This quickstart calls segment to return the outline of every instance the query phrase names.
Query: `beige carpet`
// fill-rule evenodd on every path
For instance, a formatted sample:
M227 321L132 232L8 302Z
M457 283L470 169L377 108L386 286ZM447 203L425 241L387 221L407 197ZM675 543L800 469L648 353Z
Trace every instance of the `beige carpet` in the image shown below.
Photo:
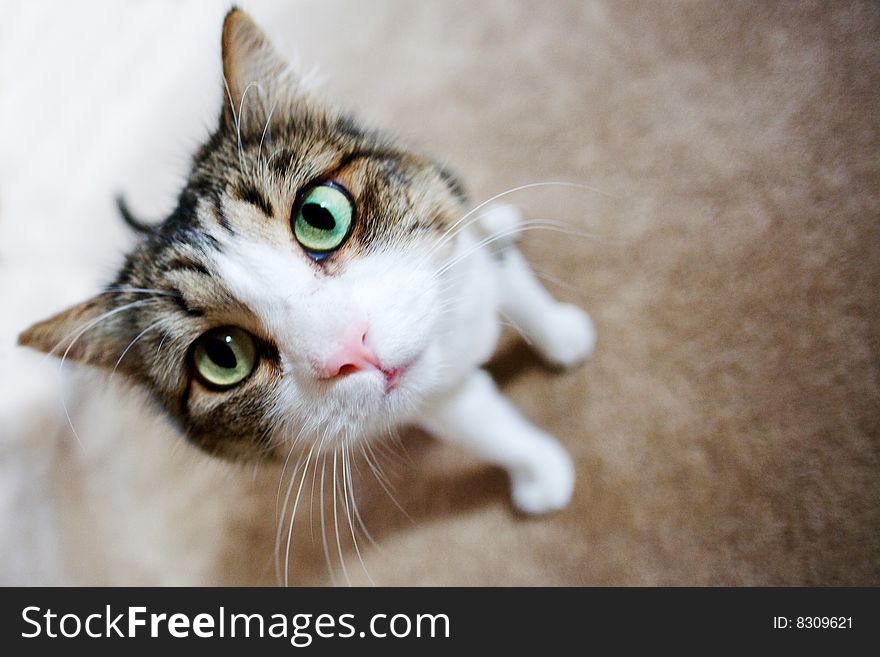
M510 329L491 368L503 389L534 422L560 437L577 459L578 483L572 506L550 518L524 519L512 512L504 475L468 455L418 434L406 434L384 463L405 516L365 470L357 483L362 518L380 547L360 542L366 569L378 584L537 585L880 584L880 137L880 8L873 2L410 2L294 2L274 28L328 75L328 93L380 125L389 126L463 175L475 202L511 187L541 181L571 181L592 188L537 187L511 196L531 217L564 221L590 236L529 232L522 247L555 294L588 308L600 331L597 352L588 365L561 375L542 367ZM228 541L201 536L224 554L216 583L273 583L274 504L278 472L259 474L240 510L228 512ZM296 529L290 583L329 583L317 513L310 534L306 509ZM355 583L368 581L342 526L347 573ZM343 582L334 535L329 532L335 582Z

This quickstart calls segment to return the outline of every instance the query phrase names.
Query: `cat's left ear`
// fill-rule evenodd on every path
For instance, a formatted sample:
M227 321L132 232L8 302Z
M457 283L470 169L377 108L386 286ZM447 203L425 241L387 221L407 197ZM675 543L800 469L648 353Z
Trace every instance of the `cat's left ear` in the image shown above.
M263 130L273 110L278 106L292 103L296 97L297 81L292 69L274 48L266 35L246 13L234 7L226 16L223 27L222 40L222 52L223 70L227 96L224 108L224 119L232 128L239 128L243 131Z
M100 367L115 368L125 372L133 359L119 359L132 337L132 324L125 316L131 308L128 304L119 305L112 293L104 293L69 308L31 326L18 336L18 344L69 360Z

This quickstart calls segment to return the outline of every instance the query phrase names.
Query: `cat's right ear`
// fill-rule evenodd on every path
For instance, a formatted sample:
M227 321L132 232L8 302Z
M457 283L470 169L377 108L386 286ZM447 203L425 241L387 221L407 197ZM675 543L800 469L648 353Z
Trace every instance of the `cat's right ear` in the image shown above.
M222 35L222 58L227 100L224 106L224 119L228 125L243 131L262 130L276 106L293 100L297 84L292 69L274 48L266 35L246 13L234 7L225 17Z
M126 304L119 305L112 293L103 293L54 315L29 327L18 336L18 344L52 355L74 361L101 367L119 368L124 371L126 363L118 361L130 338L126 337L132 330L121 318L130 306Z

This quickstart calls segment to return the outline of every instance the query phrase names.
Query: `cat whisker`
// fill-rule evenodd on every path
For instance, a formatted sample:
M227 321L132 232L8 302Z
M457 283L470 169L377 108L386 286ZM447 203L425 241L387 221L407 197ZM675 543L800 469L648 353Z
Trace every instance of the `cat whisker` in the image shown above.
M123 351L116 362L111 372L111 376L116 372L123 359L130 350L146 333L160 325L165 319L161 319L143 329L133 340L132 339Z
M41 362L42 362L54 355L63 344L69 340L72 340L63 354L59 368L59 372L63 367L64 361L70 350L83 334L101 322L112 316L127 310L154 303L159 300L152 298L147 299L141 299L124 305L106 312L96 318L85 323L70 333L60 340L46 353Z
M377 449L381 450L384 456L391 459L396 465L411 464L404 445L396 428L386 421L384 435L386 439L377 443Z
M532 265L532 270L539 279L546 281L563 289L569 292L573 292L577 290L577 288L569 282L563 279L557 277L545 271L536 268Z
M119 286L110 287L104 288L103 293L117 293L121 294L125 293L138 294L150 294L158 296L177 297L181 297L180 293L166 290L147 288L129 287Z
M292 455L295 450L299 437L301 436L305 427L303 427L300 431L296 438L292 441L283 465L279 478L278 488L276 493L275 512L277 517L279 517L279 524L280 522L280 517L284 515L284 510L279 516L279 509L281 490L283 485L283 481L286 470Z
M273 151L265 161L265 166L268 167L270 166L272 161L277 155L285 150L284 146L280 146Z
M261 157L263 142L268 132L272 116L276 108L278 100L277 101L277 97L271 109L268 114L264 128L262 132L258 150L258 161Z
M234 100L226 77L223 75L224 88L228 99L234 125L236 129L238 154L239 157L240 169L243 173L243 149L240 134L240 118L236 111Z
M281 573L281 538L283 530L287 523L287 508L295 479L296 469L291 474L283 506L280 513L277 512L278 500L276 500L276 515L277 521L275 547L275 558L276 580L282 585L287 586L287 581L286 572L283 580ZM279 481L279 487L278 494L280 498L280 491L283 484L283 478L284 474L283 471Z
M241 133L241 120L243 116L244 106L248 91L253 87L255 87L262 92L262 88L257 81L250 81L245 87L239 102L239 111L238 120L236 123L236 128L240 162L240 170L243 176L244 172L243 143Z
M337 512L337 492L338 488L337 473L337 461L338 449L334 449L333 454L333 479L332 486L333 498L332 502L333 514L334 528L338 554L342 572L348 586L352 585L346 566L341 544L339 530Z
M512 328L517 332L527 345L532 346L533 342L515 321L506 313L499 311L499 313L503 319L501 323Z
M156 350L156 354L155 355L157 359L166 340L169 336L169 332L166 331L163 335Z
M498 231L487 236L474 245L467 249L464 253L458 254L443 265L435 272L434 276L439 277L456 265L481 249L507 237L528 231L540 229L544 229L584 238L608 240L600 236L582 231L576 231L556 222L539 220L528 220L515 227Z
M381 487L397 508L407 519L414 523L413 519L411 517L401 505L392 491L393 487L390 482L386 482L386 478L376 466L370 462L370 458L367 458L368 464L370 464L371 469ZM374 459L376 458L375 454L370 447L369 449ZM369 445L369 443L365 441L364 445Z
M331 581L332 585L336 586L334 571L330 557L326 533L324 499L324 487L326 468L326 452L322 458L321 473L319 495L319 508L321 515L320 521L322 537L322 546L326 565Z
M441 237L437 245L428 253L429 257L468 226L481 217L477 217L463 226L461 225L476 212L494 201L520 191L532 188L558 186L583 190L591 192L612 198L618 198L613 195L585 184L566 181L542 181L518 186L499 193L480 203L468 211L448 228Z
M316 457L311 485L310 496L309 514L310 536L313 543L314 541L314 535L313 528L314 524L313 519L313 509L314 493L317 474L317 459ZM320 454L329 430L326 427L319 442L316 454Z
M375 583L370 574L365 564L359 548L353 523L351 510L355 503L354 494L349 463L349 448L347 445L342 454L342 465L343 475L342 482L346 514L355 551L362 568L371 585L375 586ZM351 499L351 507L349 504L349 496Z
M484 238L469 248L464 252L454 256L443 265L435 272L434 276L439 278L447 271L468 257L497 241L509 236L520 234L525 231L531 222L524 222L513 228L498 231Z
M366 461L372 472L377 478L381 480L380 483L388 483L389 486L391 481L387 481L387 477L378 462L376 455L371 446L369 439L361 444L362 451ZM369 448L369 454L366 452ZM371 460L371 454L373 458Z
M289 585L289 573L290 555L292 535L296 516L296 512L298 507L306 475L308 471L308 463L312 456L314 445L307 457L305 465L302 469L302 473L293 507L291 513L285 553L285 568L284 576L285 586ZM291 479L295 476L293 473Z
M62 376L64 365L71 349L84 333L101 322L116 314L144 305L154 302L154 299L146 299L129 303L120 307L104 313L98 317L86 323L75 335L63 353L59 366L58 373L59 377ZM63 385L60 390L60 399L67 423L80 447L84 450L85 447L73 423L65 397ZM69 339L73 333L66 336L51 349L43 359L43 361Z
M481 219L489 214L488 209L487 211L471 217L466 223L461 223L463 218L458 220L442 234L438 242L430 248L420 261L420 264L434 256L440 250L470 226L476 223Z
M296 520L296 511L299 507L299 502L301 498L303 488L309 469L309 459L313 458L311 448L304 464L296 492L296 498L293 502L293 508L290 513L290 528L287 534L287 547L284 553L284 578L285 586L290 581L289 577L290 559L290 546L293 535L293 525ZM317 453L315 453L315 460L317 461Z
M69 409L66 403L63 388L60 395L60 399L67 423L77 442L85 452L85 447L75 427L69 412Z
M375 540L367 528L361 516L354 494L353 489L351 464L353 463L356 471L358 470L356 461L352 459L353 454L349 453L349 470L348 474L349 478L349 488L352 492L351 497L352 507L356 521L364 534L372 546L380 551L383 551L381 547Z

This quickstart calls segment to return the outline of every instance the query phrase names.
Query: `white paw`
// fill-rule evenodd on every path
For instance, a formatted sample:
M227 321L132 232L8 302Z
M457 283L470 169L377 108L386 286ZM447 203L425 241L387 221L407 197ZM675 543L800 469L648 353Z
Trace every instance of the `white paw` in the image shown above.
M545 359L552 364L564 367L570 367L577 364L586 359L592 354L596 341L596 331L592 321L587 313L575 305L569 304L560 304L554 311L552 316L547 319L549 327L548 334L543 342L541 351Z
M532 514L542 514L562 509L570 502L574 488L575 474L574 465L570 456L555 440L550 440L531 460L524 470L511 473L512 499L514 506L523 513Z
M517 242L520 236L520 229L523 219L517 208L511 205L502 203L494 203L481 214L478 225L484 237L491 238L496 249L507 247Z

